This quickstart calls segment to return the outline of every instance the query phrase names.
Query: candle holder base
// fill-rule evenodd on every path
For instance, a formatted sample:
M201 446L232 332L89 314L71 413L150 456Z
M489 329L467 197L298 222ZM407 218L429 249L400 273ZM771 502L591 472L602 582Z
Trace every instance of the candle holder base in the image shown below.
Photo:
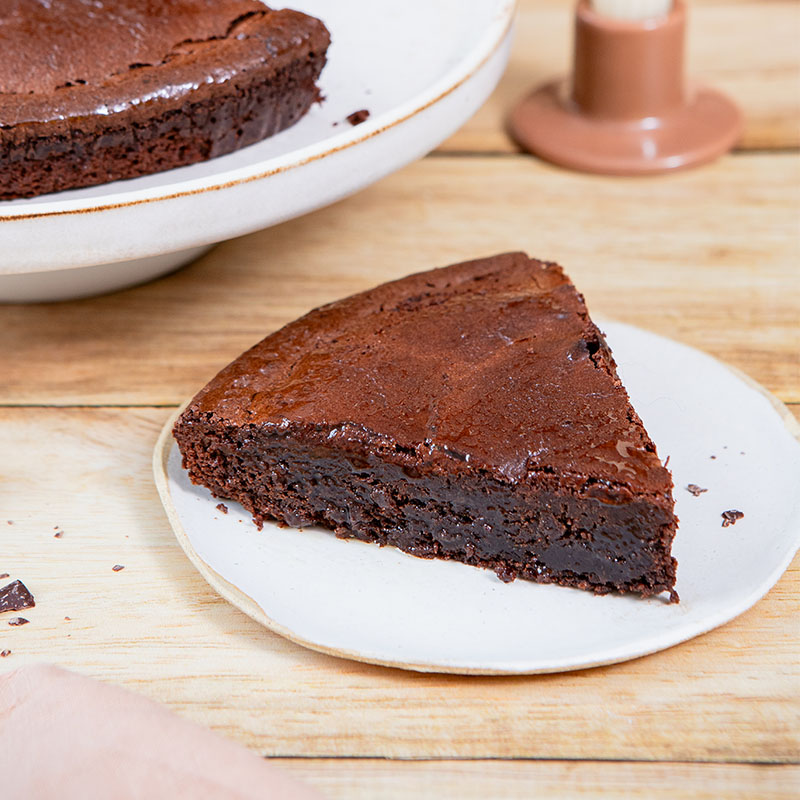
M567 81L559 81L540 87L518 104L509 118L509 129L512 136L523 148L553 163L579 171L618 175L656 174L709 162L731 149L740 135L741 117L736 105L723 94L713 89L703 88L695 90L686 104L660 116L641 119L606 119L586 115L570 100Z

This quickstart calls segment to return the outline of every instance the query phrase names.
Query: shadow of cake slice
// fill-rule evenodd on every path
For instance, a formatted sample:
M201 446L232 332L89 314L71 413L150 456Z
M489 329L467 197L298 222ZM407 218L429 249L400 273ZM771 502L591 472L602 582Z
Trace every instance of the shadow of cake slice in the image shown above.
M263 340L219 373L188 405L173 429L191 479L219 496L241 502L258 524L271 519L293 527L322 526L341 536L394 546L419 557L450 559L494 570L503 581L520 578L607 593L613 591L654 595L668 590L673 601L676 564L670 550L676 527L671 479L617 375L614 360L601 332L590 319L582 297L559 267L514 252L412 275L314 310Z

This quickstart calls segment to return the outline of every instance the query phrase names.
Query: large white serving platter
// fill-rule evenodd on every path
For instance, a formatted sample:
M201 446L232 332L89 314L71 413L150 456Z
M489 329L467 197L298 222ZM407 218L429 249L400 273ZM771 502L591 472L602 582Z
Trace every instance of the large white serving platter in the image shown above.
M285 221L343 198L427 153L461 126L483 104L503 72L509 54L514 0L471 0L468 8L459 0L335 0L294 0L286 4L322 18L333 35L320 85L326 99L289 130L219 159L140 178L23 200L0 202L0 302L56 300L108 291L155 277L196 257L213 243ZM354 128L345 120L349 113L369 109L370 119Z
M177 538L193 563L216 591L262 624L307 647L348 658L415 670L481 674L537 673L577 669L622 661L667 648L725 623L752 606L778 580L800 545L800 427L786 409L764 390L716 360L696 350L625 324L603 324L634 405L674 475L679 530L672 550L678 561L679 604L668 605L664 597L598 596L578 590L520 581L505 585L491 572L456 563L422 560L387 547L340 539L320 529L296 530L268 524L259 532L241 506L228 502L228 515L215 508L220 500L190 483L167 425L156 447L154 462L156 482ZM745 516L730 527L722 527L722 511L740 509ZM684 488L691 482L709 490L695 497Z

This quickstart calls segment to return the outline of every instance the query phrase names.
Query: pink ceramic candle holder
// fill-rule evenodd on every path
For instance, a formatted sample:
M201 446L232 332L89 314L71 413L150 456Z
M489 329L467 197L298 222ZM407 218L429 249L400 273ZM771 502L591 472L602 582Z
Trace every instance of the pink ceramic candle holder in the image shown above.
M580 171L625 175L655 173L707 163L733 147L741 131L741 116L736 106L724 95L714 89L687 87L684 75L685 5L677 0L668 15L644 20L622 20L596 14L587 0L580 0L576 10L575 44L572 80L551 83L537 89L514 109L509 122L510 132L522 147L547 160Z

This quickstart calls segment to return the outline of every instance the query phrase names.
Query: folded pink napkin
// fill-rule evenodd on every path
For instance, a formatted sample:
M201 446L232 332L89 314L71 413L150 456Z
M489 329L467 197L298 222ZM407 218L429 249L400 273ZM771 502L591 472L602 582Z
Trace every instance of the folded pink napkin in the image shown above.
M5 797L33 799L88 800L218 799L245 800L321 800L321 795L294 780L252 752L178 716L151 700L49 665L34 665L0 676L0 786Z

